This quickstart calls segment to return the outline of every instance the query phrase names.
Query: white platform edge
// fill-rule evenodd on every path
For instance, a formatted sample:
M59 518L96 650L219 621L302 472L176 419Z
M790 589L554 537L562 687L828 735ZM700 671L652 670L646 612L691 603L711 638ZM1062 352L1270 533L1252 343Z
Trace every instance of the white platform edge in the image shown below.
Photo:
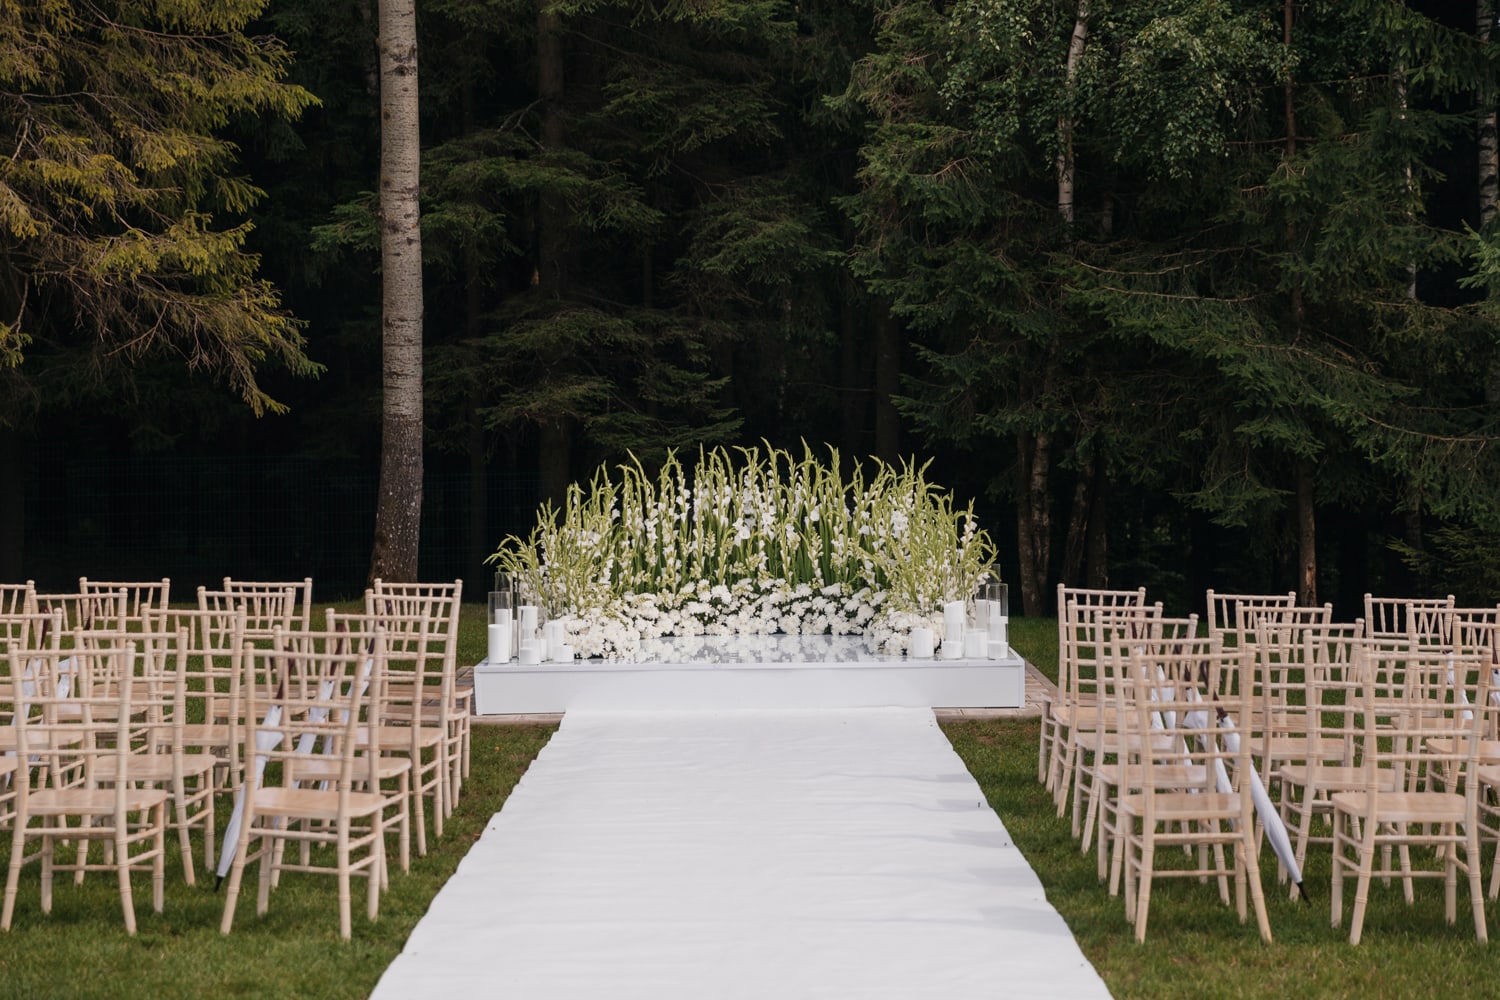
M1020 708L1025 702L1025 663L1012 649L1009 657L993 660L909 660L901 658L847 662L711 663L615 663L594 660L524 666L516 663L494 664L482 659L473 669L475 709L477 715L552 714L580 708L625 710L826 709L889 707L928 708Z

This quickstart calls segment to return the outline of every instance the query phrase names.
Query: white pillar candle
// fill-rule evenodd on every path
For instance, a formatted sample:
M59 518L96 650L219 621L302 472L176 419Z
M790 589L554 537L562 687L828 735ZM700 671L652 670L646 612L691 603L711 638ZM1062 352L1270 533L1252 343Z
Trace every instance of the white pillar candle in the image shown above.
M963 656L968 659L985 659L987 654L988 636L987 630L977 629L968 629L964 635Z
M511 658L513 642L513 627L508 621L502 624L492 624L487 627L488 639L488 663L495 664L509 662Z
M934 634L932 628L916 627L911 630L908 642L908 655L912 658L932 658L934 654Z
M520 646L519 655L519 662L523 665L539 665L541 660L539 643L532 641L523 641Z
M552 660L555 662L567 663L573 661L575 654L572 646L566 642L562 642L555 645L552 650Z
M1008 620L1007 616L993 612L989 621L988 629L989 639L992 644L998 643L1003 648L1008 648Z
M554 661L558 659L558 649L567 643L566 624L559 620L549 620L543 627L543 646L542 655L544 660Z

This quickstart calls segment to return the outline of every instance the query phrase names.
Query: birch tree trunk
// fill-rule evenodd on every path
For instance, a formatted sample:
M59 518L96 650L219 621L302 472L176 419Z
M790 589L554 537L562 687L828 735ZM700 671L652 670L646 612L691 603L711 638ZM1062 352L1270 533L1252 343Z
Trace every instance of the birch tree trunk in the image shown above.
M383 412L380 478L370 576L399 581L417 579L423 476L423 300L418 196L420 151L415 0L378 0L380 67L381 152L379 196L382 270L382 328Z
M1074 188L1075 167L1073 149L1074 116L1071 105L1074 92L1074 82L1078 65L1082 57L1088 29L1089 8L1088 0L1079 0L1073 33L1070 40L1065 71L1065 100L1068 106L1058 123L1058 149L1056 166L1058 211L1063 220L1071 226L1075 219Z

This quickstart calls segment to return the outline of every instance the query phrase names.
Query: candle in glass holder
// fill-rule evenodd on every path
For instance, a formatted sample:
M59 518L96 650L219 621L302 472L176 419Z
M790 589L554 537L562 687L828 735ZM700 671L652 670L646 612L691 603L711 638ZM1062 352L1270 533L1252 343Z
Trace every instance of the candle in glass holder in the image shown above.
M1008 655L1008 585L997 581L987 585L990 601L990 615L988 627L989 638L992 649L991 658L997 658ZM1000 651L998 656L992 650L998 644Z
M491 591L489 597L489 620L491 624L508 624L513 620L514 594L510 589Z
M934 654L934 634L932 628L922 627L917 627L910 630L908 642L908 654L911 658L918 659L922 658L931 659Z
M513 634L514 626L510 621L487 625L488 653L488 662L492 664L509 662L512 658L513 646Z

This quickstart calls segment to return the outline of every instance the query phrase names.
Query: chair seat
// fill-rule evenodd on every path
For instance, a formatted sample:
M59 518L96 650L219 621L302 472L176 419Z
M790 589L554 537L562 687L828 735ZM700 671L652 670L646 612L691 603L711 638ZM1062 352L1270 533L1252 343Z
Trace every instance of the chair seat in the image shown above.
M1206 787L1209 782L1206 767L1191 765L1155 765L1153 769L1157 777L1157 784L1162 787L1199 788ZM1114 763L1099 769L1099 780L1109 785L1139 788L1144 781L1144 768L1138 764L1123 765Z
M1155 798L1155 811L1158 822L1176 822L1180 820L1231 819L1239 816L1239 799L1236 795L1216 793L1171 792L1167 793L1157 792ZM1145 815L1145 796L1141 794L1132 794L1121 797L1118 809L1125 814L1135 816Z
M405 749L414 744L424 748L436 746L441 743L444 735L440 729L428 726L390 725L381 725L376 728L381 750L391 751ZM370 741L368 728L361 728L358 733L357 746L362 748L369 745Z
M1313 768L1300 764L1283 766L1278 770L1283 779L1294 785L1305 786L1313 782L1313 774L1317 785L1326 789L1356 790L1364 786L1365 779L1364 770L1358 766L1324 765ZM1395 776L1392 772L1381 779L1380 786L1382 791L1395 792Z
M204 747L227 746L231 738L231 730L229 725L220 723L189 723L182 726L182 741L184 746Z
M1101 715L1099 706L1074 703L1067 705L1054 704L1052 710L1052 718L1060 725L1066 728L1093 728L1097 726Z
M116 793L113 789L85 788L48 789L31 791L28 804L31 814L41 816L86 815L101 816L111 815L115 812ZM133 812L150 809L167 801L169 795L165 790L132 788L125 791L126 811Z
M1384 823L1463 823L1468 817L1464 795L1442 792L1399 792L1381 793L1378 797L1378 815L1370 817L1369 797L1363 792L1337 792L1331 798L1335 809Z
M165 754L136 754L127 761L127 781L164 782L172 780L175 776L173 756ZM188 776L201 777L212 773L217 763L213 757L199 754L183 755L183 773ZM111 782L115 780L116 767L114 758L102 758L96 762L93 772L94 781Z
M1306 736L1273 736L1269 740L1270 757L1277 759L1290 758L1304 760L1313 757L1324 760L1342 758L1345 752L1344 741L1334 738L1317 738Z
M17 748L17 742L14 730L8 726L0 727L0 752L7 753L13 753ZM55 746L62 747L68 747L77 746L81 740L81 735L73 733L54 732L52 739ZM29 746L35 747L43 737L33 734Z
M1425 741L1426 748L1436 755L1449 756L1460 754L1467 750L1467 737L1438 737L1430 738ZM1500 764L1500 740L1492 739L1481 739L1479 743L1478 757L1481 762L1487 764Z
M336 819L339 813L339 792L335 790L322 790L314 788L271 787L258 789L255 794L256 813L290 819ZM355 816L368 816L381 812L385 800L379 793L349 792L349 814Z
M294 772L296 779L300 781L336 781L340 773L340 761L335 757L310 757L305 760L297 760ZM377 779L382 781L397 777L410 772L412 764L410 757L394 757L380 756L376 762ZM368 772L368 765L362 760L354 764L354 776L357 781Z

